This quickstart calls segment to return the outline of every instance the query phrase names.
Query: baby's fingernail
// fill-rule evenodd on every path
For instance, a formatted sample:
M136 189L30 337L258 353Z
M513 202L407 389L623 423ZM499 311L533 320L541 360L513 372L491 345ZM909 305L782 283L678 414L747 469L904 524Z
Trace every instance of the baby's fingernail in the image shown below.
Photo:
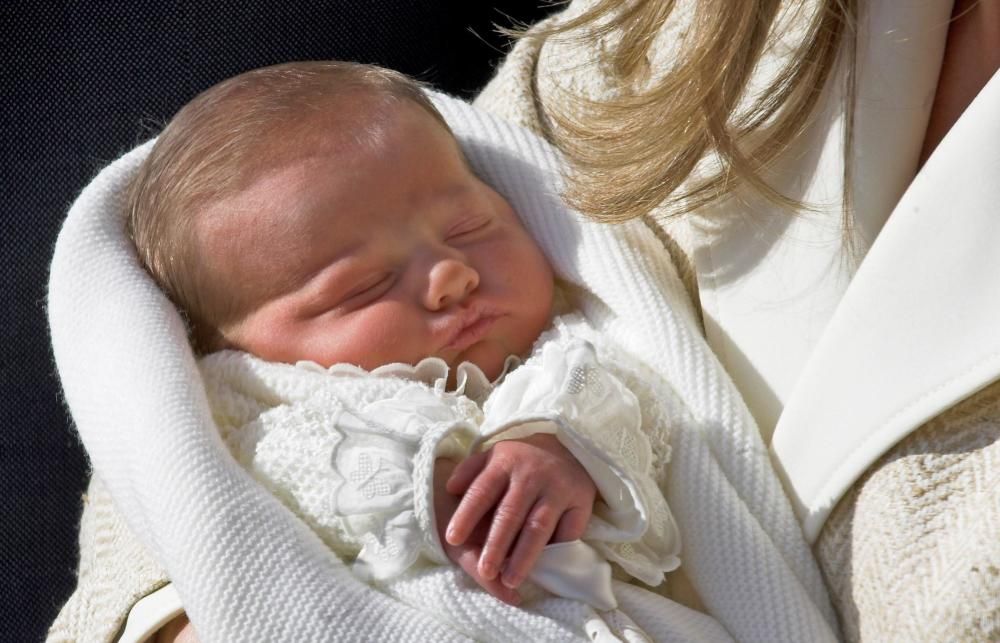
M522 580L518 576L511 574L506 573L500 578L503 585L510 589L515 589L521 584Z
M480 563L479 570L481 575L485 578L491 580L497 576L498 572L496 566L488 563Z

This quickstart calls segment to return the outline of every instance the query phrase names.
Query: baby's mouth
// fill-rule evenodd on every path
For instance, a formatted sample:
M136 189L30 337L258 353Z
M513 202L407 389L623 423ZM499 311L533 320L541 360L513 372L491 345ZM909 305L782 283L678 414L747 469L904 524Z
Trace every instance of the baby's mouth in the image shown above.
M475 310L468 313L454 322L447 341L442 350L446 352L460 353L478 342L488 333L495 323L502 315L493 311Z

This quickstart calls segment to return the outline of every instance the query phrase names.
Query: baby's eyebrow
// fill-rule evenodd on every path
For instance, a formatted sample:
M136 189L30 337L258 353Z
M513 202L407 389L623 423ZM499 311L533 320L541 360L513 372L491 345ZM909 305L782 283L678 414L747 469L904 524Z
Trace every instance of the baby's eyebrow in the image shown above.
M432 200L440 202L452 202L465 200L473 192L468 181L455 181L440 187L435 190L429 195Z
M471 192L469 181L465 180L460 181L456 181L446 186L444 192L452 198L457 198L462 196Z
M449 191L448 195L441 200L442 210L446 212L450 221L464 218L473 211L478 211L481 200L477 198L475 191L464 186L463 188Z

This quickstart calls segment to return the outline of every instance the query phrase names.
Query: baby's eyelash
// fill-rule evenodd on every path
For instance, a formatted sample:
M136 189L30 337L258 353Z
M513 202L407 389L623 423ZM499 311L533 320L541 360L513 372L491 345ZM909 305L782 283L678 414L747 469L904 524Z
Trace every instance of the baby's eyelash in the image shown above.
M481 216L473 219L467 219L450 230L448 234L448 239L459 237L482 230L488 226L491 222L491 218L487 216Z
M387 273L363 282L348 295L347 299L352 299L356 297L372 293L391 285L394 277L393 273Z

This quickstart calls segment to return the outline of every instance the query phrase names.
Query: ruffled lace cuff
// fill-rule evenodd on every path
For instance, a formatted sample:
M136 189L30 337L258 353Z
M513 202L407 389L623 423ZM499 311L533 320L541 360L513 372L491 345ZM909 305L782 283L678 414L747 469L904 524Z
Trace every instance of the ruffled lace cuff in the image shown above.
M594 349L587 341L572 337L558 337L555 341L542 342L540 350L523 365L508 376L487 401L484 410L486 420L476 446L486 447L500 440L523 438L538 432L553 433L588 471L601 495L583 538L634 577L650 585L660 584L663 574L679 566L679 534L668 506L653 477L650 443L641 428L641 411L635 395L598 363Z

